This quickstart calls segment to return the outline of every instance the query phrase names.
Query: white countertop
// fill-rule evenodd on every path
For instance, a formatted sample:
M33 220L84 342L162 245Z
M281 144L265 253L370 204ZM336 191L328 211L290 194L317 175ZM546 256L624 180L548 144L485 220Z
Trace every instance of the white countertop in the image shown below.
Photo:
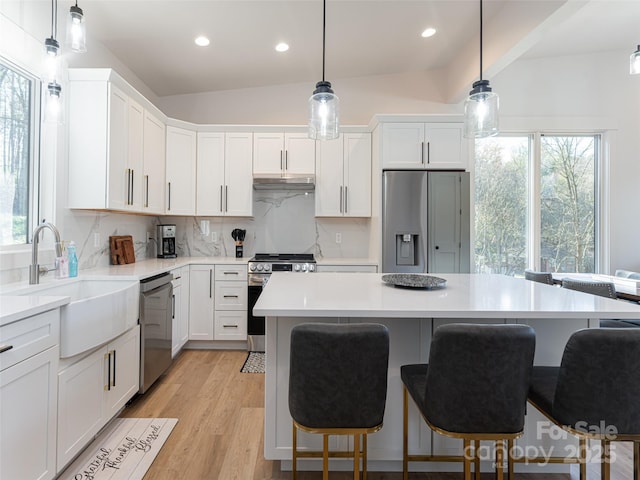
M0 326L4 325L63 306L70 302L70 297L46 296L8 296L0 296Z
M381 274L369 273L316 273L312 275L305 275L286 273L274 273L259 298L254 308L254 314L261 316L315 317L395 317L418 318L422 317L439 318L601 318L640 319L640 305L606 298L502 275L476 274L437 274L448 281L445 288L436 290L418 290L398 288L382 283Z

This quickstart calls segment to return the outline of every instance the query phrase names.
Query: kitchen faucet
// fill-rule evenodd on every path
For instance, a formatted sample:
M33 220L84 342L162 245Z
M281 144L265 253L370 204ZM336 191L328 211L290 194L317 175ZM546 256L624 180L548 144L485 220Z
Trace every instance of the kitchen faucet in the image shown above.
M38 264L38 254L39 236L41 231L46 228L50 229L55 237L56 257L62 257L62 252L60 236L58 229L51 223L47 222L44 222L35 228L33 232L32 249L32 263L29 268L29 284L39 284L39 277L41 273L45 273L51 270L45 267L41 268Z

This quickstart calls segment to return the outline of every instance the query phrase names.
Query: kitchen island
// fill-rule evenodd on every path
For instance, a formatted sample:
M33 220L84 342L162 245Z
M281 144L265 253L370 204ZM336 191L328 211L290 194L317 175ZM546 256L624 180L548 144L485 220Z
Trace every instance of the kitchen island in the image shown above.
M266 316L265 439L265 458L272 460L283 460L283 468L290 468L291 450L291 420L288 409L289 335L293 325L308 322L373 322L385 324L390 333L389 380L383 430L369 437L369 471L400 471L402 454L402 383L400 377L400 365L427 362L432 333L440 324L456 322L493 323L527 323L536 331L535 365L559 365L564 346L571 333L582 328L598 328L600 318L640 318L640 306L530 281L499 275L437 274L447 282L445 289L429 290L396 288L381 281L382 274L366 273L319 273L308 275L274 273L255 306L254 314ZM539 433L550 425L536 410L528 406L525 433L516 444L530 454L544 454L550 452L557 456L570 455L577 444L573 438L553 440ZM409 452L440 454L459 454L462 441L442 436L427 428L415 408L411 406L409 422ZM544 466L517 464L517 471L547 473L568 471L568 465L552 464ZM435 471L460 471L461 464L417 463L411 466L412 470ZM300 435L298 444L314 449L321 449L321 435ZM346 449L346 439L331 436L332 448ZM351 469L350 461L335 460L331 469ZM299 463L302 469L319 469L319 464L314 459ZM483 470L491 470L490 460L483 463Z

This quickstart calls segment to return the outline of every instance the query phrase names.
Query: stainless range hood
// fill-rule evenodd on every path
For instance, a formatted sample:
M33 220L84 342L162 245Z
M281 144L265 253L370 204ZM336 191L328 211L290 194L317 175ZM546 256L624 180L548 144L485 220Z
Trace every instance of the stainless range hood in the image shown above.
M288 174L283 176L279 174L267 175L269 174L255 175L252 182L255 190L300 190L311 191L315 189L315 175L298 175Z

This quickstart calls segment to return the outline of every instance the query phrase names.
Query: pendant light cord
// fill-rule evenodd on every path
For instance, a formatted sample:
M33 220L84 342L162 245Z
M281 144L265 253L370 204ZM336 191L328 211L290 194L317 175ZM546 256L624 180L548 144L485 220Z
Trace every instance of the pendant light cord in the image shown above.
M483 63L483 0L480 0L480 58L480 75L479 80L482 81L483 71L483 67L482 69Z
M57 0L52 0L51 5L51 38L56 39L57 35Z
M322 58L322 80L324 83L325 79L325 47L326 25L326 0L323 0L323 37Z

